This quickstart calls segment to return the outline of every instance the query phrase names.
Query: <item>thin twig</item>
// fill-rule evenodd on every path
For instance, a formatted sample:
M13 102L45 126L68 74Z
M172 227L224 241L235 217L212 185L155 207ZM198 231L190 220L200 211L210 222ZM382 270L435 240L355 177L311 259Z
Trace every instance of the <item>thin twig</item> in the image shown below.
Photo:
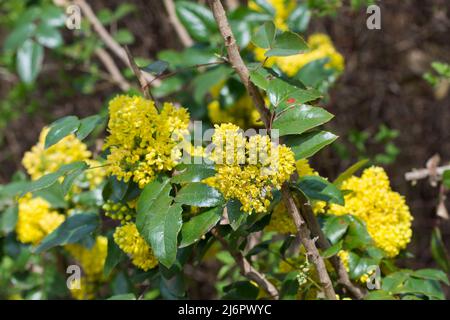
M131 53L129 49L125 45L125 52L126 52L129 63L134 74L138 80L141 88L142 94L143 94L145 98L155 100L152 96L151 92L148 89L149 84L140 68L137 66Z
M185 47L191 47L194 43L194 42L183 26L180 22L176 14L175 5L173 1L174 0L164 0L164 5L168 14L169 19L182 43Z
M126 51L121 47L119 43L114 39L104 27L97 17L88 3L84 0L75 0L74 3L80 7L84 15L90 23L94 30L105 44L123 63L131 68L132 67L128 59ZM146 78L147 82L151 82L156 86L160 85L160 81L151 81L155 79L153 76L147 73L143 72L144 77Z
M95 53L99 59L103 64L112 78L112 81L118 85L122 91L128 91L131 87L130 83L123 77L120 71L107 51L102 48L96 48Z
M405 180L408 181L415 181L427 178L428 177L432 174L434 174L427 168L422 168L424 169L413 170L405 174ZM435 172L438 177L441 177L443 173L447 170L450 170L450 165L444 165L446 166L441 166L436 168Z
M240 55L239 50L227 19L225 11L220 0L209 0L209 3L220 31L225 42L230 62L236 71L252 99L255 106L260 114L261 118L264 123L266 128L270 128L270 123L271 115L269 111L265 106L264 99L256 87L250 80L250 74ZM313 241L310 237L310 232L299 211L289 190L289 186L286 182L281 189L286 206L296 225L300 238L308 253L311 257L314 264L319 275L320 282L323 287L326 297L331 300L336 300L336 295L331 280L325 266L325 263Z
M239 250L235 250L229 246L225 239L221 236L216 228L215 228L210 231L216 239L221 243L222 247L230 253L233 257L237 264L240 269L241 274L247 278L255 282L263 289L274 299L279 299L279 293L277 289L271 282L266 279L265 275L261 273L253 267L249 261L245 258Z

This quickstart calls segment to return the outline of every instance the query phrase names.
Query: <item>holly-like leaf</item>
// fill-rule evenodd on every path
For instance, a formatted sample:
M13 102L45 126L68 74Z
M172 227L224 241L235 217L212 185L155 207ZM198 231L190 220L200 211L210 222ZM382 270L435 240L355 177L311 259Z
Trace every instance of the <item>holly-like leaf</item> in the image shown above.
M174 183L200 182L204 179L209 177L214 176L215 172L214 165L202 164L190 164L186 165L182 165L180 169L178 174L172 177L171 181Z
M176 9L176 13L180 21L192 37L193 38L198 41L207 42L210 40L211 35L217 31L217 26L212 13L208 8L202 5L196 3L185 1L178 1L175 3Z
M278 114L273 124L273 129L279 129L279 135L282 136L292 134L299 134L323 124L327 122L333 118L333 115L328 112L322 108L305 105L298 106L290 107Z
M45 142L45 148L48 148L57 143L62 139L68 135L76 132L80 126L80 122L77 116L66 116L54 122L50 125L50 129L46 137Z
M336 244L345 234L347 232L350 221L348 218L349 217L345 215L343 216L335 216L327 217L324 225L323 230L325 234L332 244Z
M23 82L28 83L32 83L35 79L39 73L41 69L44 55L44 51L43 46L31 39L26 39L23 43L19 48L17 54L17 70L20 77Z
M103 119L101 116L97 115L94 115L90 116L80 120L80 124L77 131L76 132L76 137L80 140L84 140L96 127L102 123Z
M209 210L193 217L187 222L183 224L181 231L181 241L179 247L182 248L190 245L198 241L209 231L215 226L220 219L223 210L220 206Z
M276 29L274 23L270 21L265 23L255 32L255 33L252 38L252 43L261 48L271 48L275 40L276 33Z
M340 205L344 205L344 199L341 191L332 184L323 178L318 176L304 176L299 178L296 187L310 200L320 200L328 202L335 203Z
M175 199L176 202L187 205L201 207L213 207L222 204L224 200L223 197L219 191L203 183L199 182L195 182L187 185L182 188L178 193Z
M249 214L247 214L241 210L242 204L237 200L231 200L229 201L228 201L226 206L227 214L230 225L231 226L233 230L237 230L245 221L248 215Z
M308 158L312 156L326 146L330 144L336 140L339 137L327 131L311 131L301 135L291 136L286 136L284 143L291 148L295 155L296 160Z
M286 31L275 37L275 40L269 50L265 52L265 57L282 56L287 56L299 54L304 51L308 49L308 45L302 37L297 34L290 31Z
M84 213L82 214L75 214L69 217L56 229L46 237L42 240L38 247L37 246L34 252L38 254L53 247L57 246L61 246L66 244L78 242L83 239L89 235L98 227L99 220L97 214L91 213Z
M142 69L143 70L157 76L161 75L169 67L169 63L165 61L161 60L158 60L151 63Z

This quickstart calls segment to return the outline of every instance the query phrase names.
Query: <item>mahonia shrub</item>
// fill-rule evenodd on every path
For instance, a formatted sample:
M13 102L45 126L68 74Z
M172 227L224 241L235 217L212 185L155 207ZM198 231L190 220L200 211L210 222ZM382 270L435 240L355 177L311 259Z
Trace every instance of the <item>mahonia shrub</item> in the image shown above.
M165 50L158 53L157 60L133 72L151 72L162 84L147 83L138 94L134 88L103 100L108 109L84 119L68 115L43 128L36 145L24 154L22 162L26 174L17 174L9 184L0 187L0 298L15 299L61 298L86 299L185 299L200 286L209 285L216 294L208 298L250 299L444 299L442 285L448 285L447 275L439 269L408 270L397 266L396 259L406 257L412 237L412 215L405 198L392 188L386 171L367 160L358 161L333 180L317 171L311 158L339 138L326 125L334 116L321 106L328 98L328 92L345 69L345 59L328 34L308 32L308 22L316 15L329 15L341 6L341 2L278 0L254 0L227 13L241 55L249 73L250 91L241 81L232 57L224 54L222 38L209 8L195 2L175 1L179 21L196 44L181 51ZM214 266L214 283L203 283L193 276L195 272L210 272L206 266ZM324 281L324 272L331 283L331 290Z

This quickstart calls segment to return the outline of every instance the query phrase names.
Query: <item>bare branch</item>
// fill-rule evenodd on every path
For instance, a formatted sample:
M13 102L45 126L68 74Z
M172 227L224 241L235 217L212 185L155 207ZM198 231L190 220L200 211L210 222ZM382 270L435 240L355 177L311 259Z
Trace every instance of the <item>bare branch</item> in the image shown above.
M232 255L240 269L242 275L255 282L263 289L274 299L279 299L279 293L277 289L271 282L266 279L265 275L261 273L253 267L249 261L245 258L239 250L235 250L229 246L223 237L219 234L218 230L214 228L210 231L216 239L221 243L222 247L226 250Z
M414 169L411 171L406 173L405 176L405 180L410 181L415 181L427 178L431 175L435 173L437 177L441 177L445 170L450 170L450 165L444 165L446 166L441 166L436 168L434 173L428 168L418 169Z
M164 3L169 19L182 43L185 47L189 47L193 45L195 43L194 42L183 26L180 22L176 14L175 7L173 0L164 0Z
M112 81L118 85L122 91L127 91L129 90L131 86L129 82L123 77L120 71L107 51L102 48L96 48L95 53L100 60L103 64L112 78Z

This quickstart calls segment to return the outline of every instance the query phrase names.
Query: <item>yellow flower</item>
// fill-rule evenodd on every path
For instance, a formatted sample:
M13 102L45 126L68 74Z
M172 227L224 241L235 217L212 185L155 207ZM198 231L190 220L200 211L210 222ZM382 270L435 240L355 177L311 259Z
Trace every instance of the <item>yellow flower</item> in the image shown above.
M347 272L349 272L350 271L349 266L349 252L345 250L340 250L337 255L338 255L342 262ZM362 283L366 283L369 278L375 271L376 270L371 270L360 276L361 277L357 280Z
M211 140L215 146L210 158L215 162L217 172L215 176L205 179L205 183L219 190L226 199L238 199L242 205L242 210L248 213L257 212L266 212L269 205L273 188L280 189L283 182L287 181L295 169L295 161L293 151L284 145L274 145L268 136L254 135L247 140L239 128L232 124L215 125L215 132Z
M181 158L181 144L184 140L184 136L188 133L189 115L186 109L176 107L169 103L165 103L159 114L153 101L136 96L132 97L121 95L111 100L109 104L110 119L108 125L109 136L107 137L105 147L110 149L110 153L107 157L107 168L108 172L127 182L131 179L137 183L142 188L154 178L156 173L162 171L171 171Z
M136 215L136 213L134 209L134 205L131 203L124 204L122 203L114 203L113 201L109 200L101 207L105 210L105 215L113 219L118 220L123 224L132 220Z
M26 152L23 158L22 163L26 170L34 181L42 176L57 171L62 166L73 162L86 160L91 156L91 152L87 150L87 146L78 139L72 134L67 136L54 145L46 149L44 148L46 136L49 130L48 128L44 128L41 132L38 143L32 147L31 151Z
M87 277L82 276L80 279L74 279L71 283L69 289L71 294L74 299L79 300L91 300L95 299L95 283L91 281L88 280Z
M64 215L59 214L57 211L51 210L50 204L47 201L40 197L32 198L31 194L27 194L18 201L18 219L16 227L16 231L18 240L23 243L30 243L34 245L38 244L42 239L58 227L65 219Z
M79 244L69 244L64 247L80 264L83 270L85 275L91 280L101 278L107 254L108 241L106 237L102 236L97 236L95 244L91 248L87 248Z
M101 183L103 182L107 175L107 170L105 166L100 162L96 160L89 160L91 159L85 161L89 165L89 169L85 171L85 176L87 181L89 185L89 189L91 190L95 189L100 186Z
M303 68L306 65L313 61L328 58L329 60L324 66L329 69L334 69L339 72L343 71L345 64L343 56L336 50L330 38L324 34L314 34L309 37L307 42L310 49L305 52L296 55L277 57L270 63L275 63L285 74L291 77L297 74L299 70ZM266 59L264 55L265 49L258 48L255 52L255 59L262 62Z
M147 243L144 238L140 235L135 224L133 223L128 223L116 228L114 235L114 239L117 244L124 252L130 256L134 265L145 271L155 267L159 263L155 257L151 248Z
M335 204L331 204L328 213L338 215L351 214L360 218L366 223L367 229L376 246L384 251L390 257L395 257L409 242L412 236L411 223L413 219L404 198L399 193L392 191L388 176L382 167L372 167L365 170L361 177L352 177L343 182L342 189L352 191L345 196L345 206L340 206Z

